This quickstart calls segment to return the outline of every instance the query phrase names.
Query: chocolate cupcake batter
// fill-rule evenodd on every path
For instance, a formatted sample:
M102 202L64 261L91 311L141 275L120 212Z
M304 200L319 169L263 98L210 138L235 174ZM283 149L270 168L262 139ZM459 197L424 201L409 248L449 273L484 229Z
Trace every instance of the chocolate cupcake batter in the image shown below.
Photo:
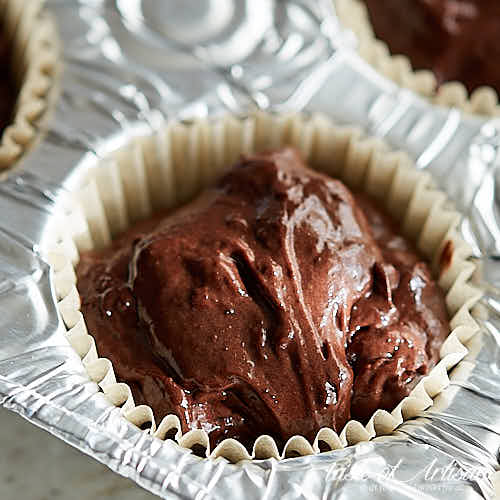
M403 54L409 57L415 69L431 69L436 76L439 85L447 81L457 80L461 82L471 91L482 85L492 86L500 93L500 45L498 41L500 30L500 2L496 0L364 0L368 8L371 22L377 37L386 42L392 54Z
M209 434L212 447L225 438L234 437L250 448L256 437L264 433L273 436L280 445L296 433L312 440L321 427L328 426L340 431L349 418L366 420L377 407L392 410L438 359L438 350L449 330L443 296L425 264L407 242L397 234L390 220L367 198L352 194L341 182L307 168L295 150L284 150L245 157L214 187L171 215L157 217L130 230L108 249L83 254L77 270L83 313L100 353L112 361L119 380L130 383L136 402L151 405L158 419L169 413L177 413L185 430L201 427Z
M0 136L7 125L8 126L10 124L14 107L17 97L17 92L10 76L11 74L10 53L9 45L1 34L2 27L0 25L0 109Z

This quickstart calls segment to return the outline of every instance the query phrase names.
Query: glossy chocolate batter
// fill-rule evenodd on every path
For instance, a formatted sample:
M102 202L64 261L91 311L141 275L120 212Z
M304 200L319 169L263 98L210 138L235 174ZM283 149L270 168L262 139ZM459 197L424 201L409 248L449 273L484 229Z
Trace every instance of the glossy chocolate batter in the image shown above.
M169 413L177 413L185 429L204 428L213 445L230 436L250 447L260 434L271 434L280 445L296 433L312 439L323 425L340 431L349 418L367 419L377 407L392 410L437 360L439 347L449 330L443 297L428 268L407 242L396 233L391 222L366 197L354 196L341 182L306 168L296 150L287 149L245 157L213 188L170 216L157 217L127 232L107 250L83 254L77 272L83 312L90 332L95 336L100 354L112 360L119 379L131 385L137 403L151 404L158 419Z
M0 25L0 107L0 136L6 126L10 124L14 107L17 97L17 92L10 76L11 72L10 65L10 51L9 46L1 34L2 27Z
M385 41L393 54L403 54L409 57L415 69L431 69L436 76L439 84L448 81L457 80L465 84L469 91L483 85L488 85L500 92L500 46L499 42L500 24L500 1L496 0L364 0L368 8L374 30L378 38Z

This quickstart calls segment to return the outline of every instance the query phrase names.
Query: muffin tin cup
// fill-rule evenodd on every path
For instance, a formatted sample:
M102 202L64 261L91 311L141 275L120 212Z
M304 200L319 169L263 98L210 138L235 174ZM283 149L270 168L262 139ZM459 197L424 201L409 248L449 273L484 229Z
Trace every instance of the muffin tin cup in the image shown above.
M433 399L450 384L448 372L469 353L468 346L480 329L471 312L483 293L473 284L477 266L470 260L471 248L460 238L457 228L460 217L442 191L436 189L429 174L416 169L406 154L392 151L378 139L366 137L356 128L336 126L324 116L278 115L260 113L247 117L227 116L212 120L200 120L188 123L170 122L154 134L138 138L102 161L99 166L85 173L80 180L80 187L68 201L67 213L55 222L50 232L49 250L46 256L53 269L58 307L67 329L67 339L80 356L90 378L97 383L113 405L119 406L124 417L135 425L148 427L148 432L161 439L173 439L181 446L202 451L200 455L213 458L221 456L234 463L244 460L274 458L279 459L314 454L326 449L334 450L390 433L405 420L416 417L433 405ZM400 222L402 234L412 240L431 266L437 280L444 291L452 330L442 346L438 363L392 411L377 410L366 425L353 421L348 422L339 434L329 428L321 428L312 444L300 436L291 437L281 451L270 436L261 436L256 440L251 454L235 439L226 439L211 452L207 434L200 430L192 430L183 435L178 417L170 414L157 425L151 407L135 405L130 388L125 383L117 383L111 362L98 356L98 349L82 315L74 268L80 252L109 245L113 238L134 223L158 210L173 208L189 200L204 187L211 184L243 154L288 145L297 147L311 167L343 180L350 188L364 191L376 199Z
M18 91L17 101L14 106L11 124L7 126L0 136L0 171L12 166L36 139L42 118L49 107L55 93L57 75L59 71L58 62L60 55L60 46L55 25L49 15L43 9L43 0L0 0L0 25L6 40L11 48L10 55L13 79Z
M387 44L375 36L366 7L361 0L333 0L338 18L343 27L349 29L355 34L358 44L357 48L361 56L380 73L396 82L400 86L411 90L427 98L437 105L459 108L467 113L491 117L500 116L500 110L499 97L495 89L487 86L479 87L470 94L464 85L458 81L446 82L438 87L436 78L431 70L414 70L409 59L403 55L391 55Z

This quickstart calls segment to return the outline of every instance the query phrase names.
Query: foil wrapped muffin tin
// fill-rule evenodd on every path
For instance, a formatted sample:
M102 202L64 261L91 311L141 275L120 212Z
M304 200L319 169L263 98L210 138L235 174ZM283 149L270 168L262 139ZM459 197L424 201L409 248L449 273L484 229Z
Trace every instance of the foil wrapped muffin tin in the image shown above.
M455 109L438 109L381 77L354 53L349 33L341 32L328 3L298 2L183 2L160 16L155 2L71 2L52 0L46 6L56 17L64 44L64 70L61 93L42 141L0 185L0 206L4 216L0 225L0 301L2 333L0 340L0 403L165 498L313 498L343 496L413 498L423 491L433 498L493 498L499 439L498 313L500 305L495 285L500 277L497 261L496 169L500 132L497 123L463 116ZM135 137L151 134L168 118L189 119L216 116L224 112L247 112L258 108L282 113L291 111L322 112L341 123L355 123L411 153L420 169L428 169L465 215L459 227L483 265L485 294L481 336L453 374L451 385L434 402L433 409L401 425L393 435L328 453L279 461L273 459L234 465L224 459L202 460L171 442L161 442L128 423L89 378L79 358L64 336L65 328L57 311L53 272L39 251L47 246L49 227L64 214L80 174Z

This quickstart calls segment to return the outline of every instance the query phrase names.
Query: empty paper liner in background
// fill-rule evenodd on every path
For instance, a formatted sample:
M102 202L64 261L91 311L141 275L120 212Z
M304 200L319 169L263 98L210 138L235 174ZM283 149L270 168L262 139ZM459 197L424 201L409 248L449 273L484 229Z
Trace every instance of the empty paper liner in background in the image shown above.
M138 426L150 425L149 432L161 439L171 438L187 449L197 445L203 456L223 456L234 463L244 459L285 458L316 453L321 449L333 450L390 433L405 420L419 415L433 404L433 398L449 385L448 371L459 363L468 352L467 345L480 329L470 312L481 296L481 290L472 283L477 266L469 260L472 252L456 231L460 216L442 192L436 189L429 174L416 169L407 155L392 151L380 140L365 136L356 128L338 127L322 116L260 114L244 118L228 116L215 120L202 119L188 123L166 123L162 129L151 135L133 139L128 145L101 161L99 166L82 174L80 188L68 201L66 214L51 224L44 250L52 267L59 309L67 329L67 339L81 357L91 379L98 383L112 404L120 406L124 417ZM439 362L392 412L377 410L365 427L357 421L349 421L339 435L329 428L321 428L312 444L300 436L292 437L281 451L270 436L261 436L255 442L252 455L234 439L225 440L211 452L207 436L202 430L192 430L182 436L180 422L175 415L166 416L157 426L151 409L146 406L135 407L131 391L126 384L117 383L110 360L99 358L92 332L88 332L81 311L74 268L80 252L109 245L113 237L127 229L132 223L162 209L175 207L190 199L205 186L211 185L241 154L276 148L287 143L297 147L311 167L343 180L349 187L362 190L379 201L386 210L398 218L402 233L412 241L431 265L434 275L444 291L452 330L441 349Z

